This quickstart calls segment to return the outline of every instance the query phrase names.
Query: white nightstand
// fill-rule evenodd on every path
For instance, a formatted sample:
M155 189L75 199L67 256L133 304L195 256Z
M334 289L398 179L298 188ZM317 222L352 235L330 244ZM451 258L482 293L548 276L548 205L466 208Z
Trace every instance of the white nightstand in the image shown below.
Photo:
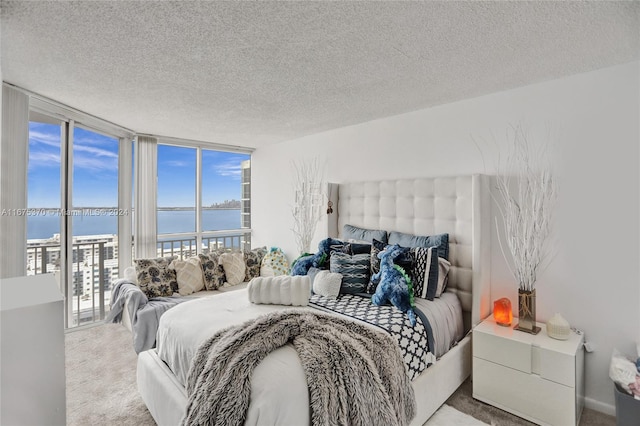
M568 340L562 341L547 337L545 324L537 323L542 329L539 334L534 335L497 325L491 316L473 329L473 397L533 422L543 425L577 425L584 405L584 364L583 335L572 332ZM517 318L514 318L513 324L517 324Z

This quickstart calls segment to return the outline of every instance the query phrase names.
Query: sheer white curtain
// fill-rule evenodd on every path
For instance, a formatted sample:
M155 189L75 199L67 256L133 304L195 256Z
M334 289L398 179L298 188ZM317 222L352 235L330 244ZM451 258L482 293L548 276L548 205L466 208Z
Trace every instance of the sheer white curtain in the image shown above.
M0 213L0 269L0 278L6 278L26 275L26 214L18 214L18 212L25 212L27 207L27 197L26 193L27 177L29 125L29 97L22 92L7 86L2 87L2 129L0 143Z
M156 213L157 199L157 138L146 136L138 136L136 141L135 160L135 204L134 208L135 226L134 232L135 238L135 258L157 258L157 217Z

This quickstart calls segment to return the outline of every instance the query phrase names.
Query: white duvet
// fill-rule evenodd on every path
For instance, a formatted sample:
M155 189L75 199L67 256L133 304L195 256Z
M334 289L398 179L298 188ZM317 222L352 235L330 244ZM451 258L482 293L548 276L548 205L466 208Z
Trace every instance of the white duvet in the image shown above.
M231 325L255 318L265 313L283 309L302 308L290 306L251 304L245 289L190 301L177 306L183 308L179 310L171 309L162 316L158 330L157 351L159 356L174 373L177 379L184 387L193 356L200 345L216 331ZM252 378L251 402L245 425L273 424L292 425L310 424L309 405L306 378L296 351L291 345L286 345L267 356L255 369Z
M250 302L246 289L198 299L183 303L166 312L161 318L157 336L157 354L174 373L179 383L184 387L192 359L200 345L215 332L228 326L252 319L269 312L284 309L301 308L290 306L254 304ZM291 345L286 345L267 356L256 368L252 377L251 401L245 425L274 424L309 424L309 403L306 379L297 353ZM447 350L453 342L462 338L462 322L460 306L456 295L452 294L435 303L416 298L417 305L424 311L432 325L437 348L436 353ZM443 317L434 319L433 312ZM314 309L309 306L302 309Z

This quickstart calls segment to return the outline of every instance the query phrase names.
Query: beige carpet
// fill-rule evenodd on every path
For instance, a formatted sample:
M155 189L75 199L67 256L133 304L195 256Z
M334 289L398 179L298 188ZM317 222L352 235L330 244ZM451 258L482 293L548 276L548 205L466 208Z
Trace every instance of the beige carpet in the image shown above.
M136 382L136 366L137 356L134 350L131 335L122 325L109 324L67 333L65 337L67 398L67 425L85 426L90 425L128 425L134 426L156 425L138 393Z
M67 333L65 337L66 356L67 410L67 424L71 426L102 425L114 425L151 426L156 424L138 394L136 380L136 362L137 356L134 351L130 333L121 325L107 324ZM528 422L489 405L474 400L471 396L471 383L467 380L445 403L456 410L445 408L431 418L427 426L448 425L463 425L474 424L476 418L487 424L498 426L505 425L533 425ZM590 410L585 409L579 426L615 426L615 418ZM475 417L471 420L467 415Z

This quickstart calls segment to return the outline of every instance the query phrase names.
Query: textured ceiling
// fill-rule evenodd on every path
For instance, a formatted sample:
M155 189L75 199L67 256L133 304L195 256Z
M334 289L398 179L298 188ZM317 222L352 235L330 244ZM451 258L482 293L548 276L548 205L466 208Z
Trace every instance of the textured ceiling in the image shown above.
M640 4L636 2L193 2L107 1L57 2L1 1L1 63L3 80L141 133L256 147L326 130L640 59Z

